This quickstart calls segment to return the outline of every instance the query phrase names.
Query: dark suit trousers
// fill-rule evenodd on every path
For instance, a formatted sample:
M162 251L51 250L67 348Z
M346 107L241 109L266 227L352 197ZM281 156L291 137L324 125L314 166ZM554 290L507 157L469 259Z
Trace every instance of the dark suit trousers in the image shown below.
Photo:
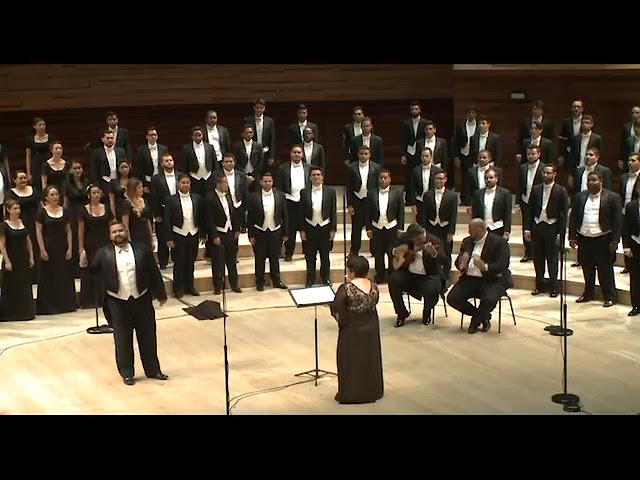
M215 171L211 173L208 179L202 179L198 180L190 176L191 184L191 193L195 193L199 194L204 199L208 193L214 191L215 187Z
M167 234L164 227L162 222L158 223L154 221L155 230L158 242L157 252L158 262L161 267L164 268L168 265L170 250L167 245L167 241L171 240L171 238L167 238ZM172 255L173 260L175 260L174 256Z
M404 154L407 162L405 166L405 192L409 191L410 182L411 178L411 173L414 167L421 163L421 152L413 155L409 155L406 151Z
M295 202L290 200L286 200L286 206L288 213L288 230L287 234L288 238L285 244L285 256L289 257L293 255L295 249L297 232L304 226L300 224L300 218L303 217L299 214L301 206L301 202ZM304 241L303 243L303 251L304 249Z
M474 159L470 155L466 156L459 154L461 169L461 182L462 186L461 191L461 205L471 205L472 196L471 191L471 186L467 179L467 174L468 170L472 167L474 163Z
M316 258L318 251L320 255L320 277L322 282L330 280L330 256L329 258L330 244L329 233L330 225L312 227L309 223L305 228L307 239L304 245L304 250L307 270L306 283L315 283L316 279Z
M354 207L354 214L352 217L352 227L351 240L350 253L358 256L361 246L361 240L362 230L366 224L366 219L368 208L367 198L361 200L354 196L353 209ZM370 251L373 251L373 239L370 243Z
M488 280L483 278L464 275L456 283L450 291L447 297L447 302L455 309L466 315L472 317L472 320L478 323L489 319L491 313L495 308L502 295L505 293L505 287L501 280ZM480 301L478 308L468 301L470 298L478 298Z
M393 270L393 256L391 252L397 236L398 226L388 229L379 229L374 226L372 228L372 236L371 240L372 244L372 249L371 249L375 259L375 264L376 276L381 279L385 279L387 270L391 273ZM385 255L388 257L388 270L385 266Z
M442 280L439 275L421 275L415 274L406 269L394 271L389 278L388 283L389 292L393 303L396 315L406 314L407 310L402 297L402 292L410 292L413 294L420 294L424 300L423 316L426 314L437 304L440 293Z
M442 244L445 249L445 253L447 258L447 263L443 267L443 272L446 278L448 278L451 268L451 257L453 246L453 241L447 243L447 237L449 232L450 226L448 225L444 227L438 225L434 226L427 220L426 230L430 233L439 238Z
M488 231L497 235L501 237L504 235L505 229L506 228L502 227L494 230L489 230L491 229L487 228Z
M633 307L640 307L640 246L635 241L631 240L631 244L630 246L633 257L629 259L630 281L630 294L631 302ZM629 257L625 257L625 259Z
M282 227L275 231L263 231L256 229L256 243L254 247L255 261L255 266L256 286L265 285L265 263L267 258L269 258L269 266L272 283L276 283L280 281L279 255L282 243Z
M525 256L531 258L533 257L532 242L528 241L524 239L524 232L525 228L524 226L524 222L522 222L522 226L523 242L525 249ZM529 209L528 203L523 202L520 198L521 218L525 219Z
M137 299L131 298L125 301L106 295L105 303L112 318L114 334L116 361L117 367L122 377L134 377L135 372L134 365L133 331L135 330L144 372L149 377L161 372L157 351L156 325L155 312L153 307L151 294L148 292Z
M416 210L416 222L423 226L425 229L427 228L428 220L426 220L426 216L425 212L424 203L421 201L415 200Z
M194 264L197 256L199 239L198 234L183 236L173 232L173 239L175 243L175 247L174 251L175 259L173 269L173 284L174 292L184 293L186 289L194 287Z
M615 252L611 253L609 250L610 234L603 235L599 237L586 237L578 234L577 238L578 242L578 261L582 267L585 283L585 287L583 295L587 297L593 297L595 289L595 278L597 269L598 278L604 300L616 300L615 281L613 269Z
M558 232L558 222L551 225L545 222L541 222L536 224L534 220L531 231L532 239L533 261L536 274L536 281L535 285L538 290L543 290L545 286L545 261L549 272L549 281L548 288L551 290L558 290L558 272L559 246L556 244L555 239Z
M224 233L218 232L220 240L220 245L211 244L212 251L211 255L212 259L212 274L214 290L218 291L222 290L225 269L225 265L228 272L229 284L232 289L238 287L238 277L236 260L237 258L238 240L235 236L234 231Z

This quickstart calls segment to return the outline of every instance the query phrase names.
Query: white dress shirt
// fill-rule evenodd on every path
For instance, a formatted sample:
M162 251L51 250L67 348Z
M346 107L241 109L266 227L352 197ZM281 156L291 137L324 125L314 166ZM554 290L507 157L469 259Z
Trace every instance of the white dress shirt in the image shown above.
M251 163L251 154L253 142L253 140L249 141L243 140L243 142L245 150L248 160L247 164L245 167L245 173L249 174L253 173L254 169L253 165Z
M585 159L589 141L590 139L591 132L590 132L586 134L582 134L581 139L581 141L579 161L578 167L584 166L585 164Z
M306 161L307 164L311 164L314 143L313 141L311 142L304 142L303 146L304 148L304 157Z
M256 130L255 134L255 138L257 142L258 143L262 145L263 145L263 141L264 121L264 117L262 116L260 117L255 117ZM265 152L269 150L269 147L264 147L263 150Z
M281 227L281 225L275 225L275 198L273 188L268 192L261 190L262 199L264 215L264 221L262 226L255 225L255 227L263 231L275 231Z
M191 196L189 193L185 194L179 192L180 203L183 216L183 221L182 228L174 225L172 228L174 232L182 236L195 235L198 233L198 228L195 223L194 212Z
M483 167L478 166L477 172L478 182L478 188L480 189L485 188L485 171L489 169L491 165L489 164Z
M491 189L487 188L485 189L484 202L484 219L490 231L496 230L504 226L504 220L494 221L492 214L493 212L493 206L497 189L497 185Z
M469 122L468 119L465 123L465 127L467 135L467 141L461 149L460 153L465 156L469 155L470 151L470 139L475 133L477 125L477 121Z
M305 186L305 176L303 164L302 162L296 163L291 161L290 167L291 189L291 193L286 193L285 195L286 199L295 202L300 202L300 192Z
M581 184L580 191L584 191L587 190L587 182L589 173L593 172L594 171L597 164L597 162L593 165L589 167L590 166L585 166L585 169L581 178Z
M219 130L217 126L211 127L207 125L207 134L209 142L214 148L216 155L217 161L221 162L223 158L223 154L220 142L220 135Z
M422 181L422 191L416 194L416 200L422 202L423 202L423 194L429 190L429 185L432 166L431 164L426 166L422 165L421 173Z
M639 172L633 172L629 171L628 177L625 190L625 196L622 210L625 211L625 207L627 203L628 203L632 200L632 196L636 181L637 181Z
M385 189L379 189L378 197L379 205L379 211L380 213L378 221L372 221L372 225L376 228L380 230L385 229L390 229L394 227L398 224L397 219L395 219L389 222L388 217L388 209L390 194L390 186Z
M363 163L359 161L358 164L361 181L361 186L358 192L354 192L355 196L361 200L365 199L368 191L367 189L367 185L369 169L369 165L370 161Z
M226 217L226 221L224 227L216 226L217 231L223 233L227 233L232 230L231 215L229 204L227 198L227 194L222 192L217 189L214 189L221 203L224 212Z
M441 221L439 214L442 201L444 194L446 189L444 187L441 189L435 189L434 195L436 208L436 215L435 220L428 220L434 226L438 225L442 227L449 225L449 221Z
M521 199L524 203L528 204L536 173L540 163L538 159L534 164L528 164L527 174L526 181L526 188L525 193L521 194Z
M482 150L486 148L487 139L488 139L489 132L485 133L487 134L480 134L479 137L479 149L478 151Z
M110 172L109 176L104 176L103 179L108 182L109 181L117 178L117 167L115 151L115 147L109 147L111 148L105 146L104 148L109 166Z
M371 148L371 134L370 134L367 136L363 135L362 137L363 145L368 147Z
M469 276L478 277L482 277L482 273L478 266L476 266L474 257L481 257L482 251L484 247L485 241L488 234L487 232L478 242L474 242L474 247L472 251L466 273Z
M329 218L323 220L322 208L323 194L323 189L322 185L317 187L313 186L311 188L312 217L311 219L306 219L307 223L313 226L319 226L321 227L329 224L330 220Z
M107 291L107 294L121 300L127 300L131 297L136 299L142 296L147 290L139 293L136 278L136 263L132 245L128 242L121 247L115 245L116 267L119 283L119 292Z
M361 123L354 123L354 136L358 136L363 134Z
M196 173L190 173L191 177L192 177L198 180L204 179L208 179L211 175L212 172L207 171L206 163L206 159L205 146L204 142L197 143L192 141L194 150L198 163L198 169Z
M599 237L609 232L603 232L600 226L599 215L601 196L601 191L594 195L589 194L584 207L584 212L581 227L579 231L580 234L587 237Z
M151 159L152 160L153 170L153 174L151 175L155 175L159 173L159 164L158 147L157 143L153 145L149 144L147 145L149 150ZM147 183L151 180L151 176L146 176Z
M224 172L228 182L229 190L231 194L234 205L234 208L238 208L242 204L242 200L236 196L235 173L235 169L230 172L224 170Z
M177 184L176 179L175 170L170 173L164 172L165 180L171 195L175 195L177 191Z
M557 222L557 218L548 218L547 211L548 203L550 199L551 192L555 182L552 182L550 185L544 184L543 185L542 206L540 216L534 218L536 224L543 222L549 224L553 224Z

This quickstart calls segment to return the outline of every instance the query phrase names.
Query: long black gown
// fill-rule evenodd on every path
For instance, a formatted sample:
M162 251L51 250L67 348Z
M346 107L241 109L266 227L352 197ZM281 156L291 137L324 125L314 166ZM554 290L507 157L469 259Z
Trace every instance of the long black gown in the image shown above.
M48 134L48 138L46 142L36 142L33 134L27 136L25 139L25 147L31 149L31 163L32 185L41 191L42 189L41 176L43 165L51 156L50 145L55 139L52 134Z
M21 208L21 212L20 217L28 231L32 244L34 255L34 266L31 270L31 284L37 284L38 272L38 267L40 259L39 246L37 242L35 224L35 217L36 213L41 206L41 194L36 188L32 187L32 193L27 196L20 196L12 188L9 192L9 198L14 199L18 202Z
M60 196L61 204L65 194L65 188L67 183L68 171L67 164L60 170L56 170L52 168L47 160L42 167L42 174L47 176L47 186L55 186L57 189Z
M29 256L27 242L29 234L27 228L15 229L3 221L0 227L4 234L7 253L12 265L12 271L7 271L4 260L2 265L3 275L3 283L0 298L0 321L23 321L35 318L35 308L33 297L31 279L31 268L29 264Z
M384 391L379 320L376 308L379 297L378 286L373 282L371 292L365 293L352 283L348 282L340 286L331 307L331 312L339 324L339 331L337 347L337 366L339 391L338 395L340 403L370 403L382 398Z
M44 244L49 257L48 261L41 261L39 265L39 271L36 307L37 314L59 314L77 310L77 303L73 271L70 260L66 260L67 242L65 227L70 221L68 209L63 209L63 215L59 218L50 217L43 206L36 214L36 221L42 223Z
M113 214L109 208L105 204L105 213L101 216L93 216L83 207L80 213L84 222L84 246L87 257L88 264L90 264L98 249L110 243L109 228L109 223L113 218ZM81 308L94 308L101 305L100 301L96 302L96 292L101 292L105 289L94 281L100 282L101 278L98 279L94 276L90 274L88 268L81 268L81 280L80 303Z
M72 233L72 263L74 271L74 278L81 278L81 270L79 266L78 229L78 219L84 209L84 205L88 202L88 197L86 191L88 183L84 182L81 186L77 186L73 181L72 175L69 175L64 187L65 191L65 195L69 201L68 207L71 221Z
M151 222L153 217L149 203L143 199L144 203L144 207L139 216L133 209L131 204L128 200L125 205L125 210L123 213L129 214L129 225L130 239L132 243L141 243L148 247L153 251L152 238L151 238L147 222Z

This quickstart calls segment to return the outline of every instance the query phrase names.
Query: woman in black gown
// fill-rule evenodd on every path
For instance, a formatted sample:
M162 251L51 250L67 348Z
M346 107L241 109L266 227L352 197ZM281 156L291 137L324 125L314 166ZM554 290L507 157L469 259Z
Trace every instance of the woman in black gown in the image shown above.
M72 263L74 270L74 278L81 278L79 262L78 225L78 221L82 213L84 206L87 202L87 196L86 191L89 184L83 169L82 164L76 160L70 162L70 171L66 181L64 190L65 194L64 206L68 209L71 218L72 238Z
M114 217L110 209L101 201L103 193L99 186L90 184L88 191L89 203L83 206L79 216L78 231L78 242L80 249L81 282L80 301L81 308L92 308L99 306L100 302L96 300L96 292L103 292L103 287L95 284L96 277L92 275L87 267L91 262L98 249L110 243L109 226Z
M332 316L337 320L339 327L337 350L338 392L334 398L341 403L370 403L382 398L384 392L379 321L376 307L379 297L378 286L368 278L369 264L364 256L351 256L347 262L348 275L345 283L340 286L330 307Z
M56 186L61 195L61 200L64 200L64 189L68 176L68 166L66 160L62 157L63 151L62 143L58 141L51 142L51 150L52 156L42 165L41 180L42 188L45 189L48 185Z
M6 218L0 229L0 250L3 256L3 286L0 298L0 319L4 321L23 321L35 318L35 309L33 298L30 271L34 264L33 251L27 228L20 218L20 204L15 200L11 199L5 202Z
M60 205L60 195L55 186L49 186L44 190L45 205L36 213L36 233L41 256L36 307L37 314L56 314L75 311L77 307L75 284L71 266L72 250L71 225L68 211Z
M153 241L151 224L152 212L149 204L143 197L143 183L138 179L133 177L128 180L127 193L128 200L121 220L128 229L130 233L130 239L132 243L139 243L144 244L153 251Z
M50 146L54 139L54 135L46 133L46 124L43 118L37 117L32 122L34 133L26 137L25 141L26 171L31 183L37 190L42 191L41 180L42 165L50 158Z
M122 221L122 216L127 210L127 195L126 197L127 188L130 177L131 168L127 160L121 160L118 165L117 170L116 179L111 180L109 187L109 192L104 193L108 193L111 210L113 214L118 221Z
M36 284L40 254L36 236L35 221L35 217L36 213L41 206L41 192L29 184L26 172L22 170L15 171L14 183L15 187L8 191L8 198L16 200L20 206L21 212L20 216L23 223L28 231L32 246L35 264L31 270L32 284Z

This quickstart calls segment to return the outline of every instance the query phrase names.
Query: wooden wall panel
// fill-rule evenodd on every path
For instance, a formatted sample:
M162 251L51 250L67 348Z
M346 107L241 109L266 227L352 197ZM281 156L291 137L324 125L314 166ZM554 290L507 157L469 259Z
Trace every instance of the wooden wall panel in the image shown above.
M414 97L399 100L362 101L353 99L346 101L308 102L310 120L318 124L320 141L325 147L328 165L327 183L344 184L344 157L342 147L342 126L351 120L352 107L357 104L362 105L366 114L372 117L374 124L374 132L383 137L385 162L392 172L394 184L404 182L404 170L400 163L400 123L409 116L409 104ZM132 106L117 108L121 126L129 129L134 150L145 141L144 135L147 125L155 125L158 129L160 143L166 144L177 160L182 145L190 141L189 129L193 126L202 123L209 104L194 104L190 105ZM85 163L86 153L81 149L103 127L105 108L87 108L83 109L61 109L39 110L36 115L45 117L48 131L63 141L66 160L80 159ZM30 133L33 116L37 113L29 111L0 112L0 140L8 149L12 170L24 167L24 137ZM265 114L274 118L277 129L277 161L282 162L288 160L288 146L286 140L286 130L288 125L296 121L295 115L297 103L291 102L269 103ZM438 122L438 135L447 138L451 138L453 123L453 104L450 98L439 99L419 98L423 106L423 114ZM253 114L250 104L222 104L216 107L220 124L229 128L233 143L239 141L244 116Z
M270 102L312 102L342 100L374 100L452 97L452 64L421 65L417 64L398 65L304 64L168 64L164 65L146 64L36 64L32 65L0 65L0 111L41 110L100 107L121 109L128 106L226 104L249 104L259 96Z
M554 120L556 140L553 151L557 153L557 137L560 132L560 121L568 116L571 103L574 98L582 98L585 103L585 112L594 116L595 122L594 132L603 135L604 153L601 162L612 169L616 183L620 174L616 164L620 156L619 141L623 124L630 120L631 107L639 102L638 91L639 71L631 69L593 69L549 70L545 69L527 70L504 69L487 71L453 69L455 117L456 122L462 121L467 107L474 104L481 113L485 113L492 117L492 130L503 137L503 162L507 164L504 170L507 187L515 191L517 186L517 166L515 162L517 131L520 120L530 114L532 101L539 98L545 102L545 114ZM526 102L513 102L509 97L512 91L527 92Z

